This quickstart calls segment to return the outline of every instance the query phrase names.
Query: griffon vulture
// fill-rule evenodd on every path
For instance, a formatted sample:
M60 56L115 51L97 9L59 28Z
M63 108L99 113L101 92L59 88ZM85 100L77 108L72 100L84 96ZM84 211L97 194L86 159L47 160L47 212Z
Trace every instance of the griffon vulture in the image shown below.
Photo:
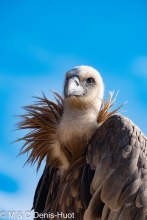
M18 129L31 129L21 140L25 141L20 153L30 152L27 162L38 164L38 169L43 159L47 160L44 171L36 189L33 205L34 212L38 214L38 219L64 219L89 220L143 220L147 219L147 138L135 124L127 118L117 113L117 109L109 113L109 109L113 103L111 92L107 103L103 101L104 85L101 76L94 68L87 66L78 66L67 72L65 77L64 90L64 98L54 92L56 103L46 98L46 96L40 97L36 103L32 105L24 107L26 114L22 115L22 120L18 125Z

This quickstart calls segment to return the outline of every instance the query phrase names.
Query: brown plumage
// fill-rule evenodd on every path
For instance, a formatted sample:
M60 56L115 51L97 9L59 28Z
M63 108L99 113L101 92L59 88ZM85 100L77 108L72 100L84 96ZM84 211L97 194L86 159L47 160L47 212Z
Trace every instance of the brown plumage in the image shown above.
M21 149L20 154L26 153L31 151L31 152L26 162L27 163L35 164L33 163L38 162L37 170L39 168L43 159L47 156L47 164L59 167L58 166L58 161L55 161L50 158L48 158L51 153L50 145L54 143L56 136L55 137L57 127L59 123L63 113L64 109L64 98L57 93L53 92L57 103L50 100L43 94L43 97L35 97L38 101L33 105L22 107L28 112L20 117L24 120L18 123L18 129L31 129L31 131L23 137L17 140L19 141L24 139L25 143ZM115 103L112 99L114 93L110 93L109 98L107 102L102 101L102 106L97 118L97 124L102 123L118 111L122 106L119 107L113 111L109 111L110 107ZM68 149L65 149L65 153L69 161L71 159L70 152L69 154Z
M20 154L25 153L31 150L31 155L30 153L28 160L25 162L31 162L29 163L33 164L37 161L38 165L37 168L38 170L40 166L43 159L47 156L47 160L50 164L54 165L59 162L58 161L52 160L48 161L48 156L51 152L52 149L50 148L51 144L53 144L56 137L55 135L58 124L63 113L64 106L63 99L60 95L54 92L56 99L57 103L54 102L46 98L46 97L43 93L43 97L37 97L38 101L38 102L33 105L23 107L27 112L27 113L21 116L23 120L19 123L18 124L18 128L21 129L31 129L31 131L26 135L22 138L18 139L18 141L22 140L26 141L22 148Z
M33 105L24 107L27 113L22 116L22 121L18 125L18 129L30 129L29 133L19 139L25 141L20 153L31 152L27 161L33 164L37 162L37 169L39 169L42 160L46 158L46 164L45 169L36 189L33 206L35 212L46 214L51 213L55 214L54 219L64 219L67 213L74 213L75 220L125 220L143 220L147 219L147 208L146 204L147 198L147 193L146 189L147 183L147 139L137 127L128 119L116 113L121 106L113 111L109 111L110 107L114 104L113 93L110 93L107 103L103 101L104 86L100 74L91 67L81 66L71 70L66 73L64 89L64 98L54 92L56 103L49 100L43 93L43 97L37 97L37 102ZM52 219L52 217L45 215L42 219ZM56 216L58 212L64 214L64 216Z

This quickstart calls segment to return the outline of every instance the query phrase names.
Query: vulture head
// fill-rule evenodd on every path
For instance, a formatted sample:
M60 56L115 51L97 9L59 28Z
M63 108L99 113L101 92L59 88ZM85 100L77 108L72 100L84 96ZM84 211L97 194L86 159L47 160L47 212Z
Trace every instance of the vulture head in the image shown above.
M99 110L102 103L103 96L104 92L104 85L101 76L98 71L93 68L89 66L76 66L76 67L67 72L65 78L64 93L65 101L65 105L67 105L73 108L77 108L79 109L83 108L85 109L90 107L90 106L95 108Z

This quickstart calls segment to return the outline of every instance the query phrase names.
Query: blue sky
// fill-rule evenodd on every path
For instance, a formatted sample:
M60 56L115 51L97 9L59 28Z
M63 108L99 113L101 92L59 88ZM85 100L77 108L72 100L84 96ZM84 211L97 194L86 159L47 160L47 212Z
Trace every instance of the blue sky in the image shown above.
M58 1L40 0L10 1L0 1L0 66L0 122L1 120L0 132L0 209L6 210L11 208L17 211L22 210L30 209L32 204L32 199L35 187L43 169L43 164L37 176L34 167L27 166L22 168L27 156L16 157L23 143L9 144L15 139L25 134L25 131L19 131L11 132L15 129L14 125L18 120L14 115L21 114L25 112L19 107L30 104L34 101L33 95L41 94L43 90L49 98L53 98L50 89L52 89L62 94L64 74L68 70L78 65L90 65L97 69L102 75L105 85L105 98L108 98L108 92L114 90L119 90L119 94L115 105L117 106L127 101L129 102L121 109L127 112L122 113L140 127L143 132L147 135L147 61L147 4L146 0L132 0L128 1L124 0L102 1L94 0L90 1L84 0L80 0L70 1L66 0Z

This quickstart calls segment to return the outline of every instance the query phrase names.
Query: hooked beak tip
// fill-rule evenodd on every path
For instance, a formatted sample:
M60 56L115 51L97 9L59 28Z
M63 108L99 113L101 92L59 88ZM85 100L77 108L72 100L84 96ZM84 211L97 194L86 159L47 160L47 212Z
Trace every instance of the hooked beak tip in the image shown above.
M64 91L64 95L66 99L70 96L78 96L82 95L83 91L83 89L80 85L80 81L78 76L73 76L68 79L67 80L65 84Z

